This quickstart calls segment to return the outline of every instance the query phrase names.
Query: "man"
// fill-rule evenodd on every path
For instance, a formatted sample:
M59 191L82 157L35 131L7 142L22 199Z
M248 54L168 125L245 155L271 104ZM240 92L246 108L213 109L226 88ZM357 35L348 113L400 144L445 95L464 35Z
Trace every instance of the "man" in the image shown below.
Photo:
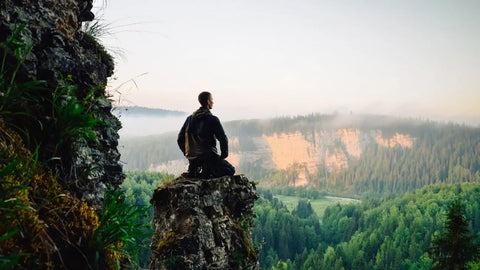
M213 99L211 93L207 92L201 92L198 97L198 101L202 106L187 118L178 135L177 142L185 157L189 160L188 177L200 177L205 178L214 177L218 177L226 175L233 175L235 171L234 167L225 159L228 155L228 139L219 120L216 116L212 115L210 111L213 107ZM219 156L216 146L217 138L220 144L221 153Z

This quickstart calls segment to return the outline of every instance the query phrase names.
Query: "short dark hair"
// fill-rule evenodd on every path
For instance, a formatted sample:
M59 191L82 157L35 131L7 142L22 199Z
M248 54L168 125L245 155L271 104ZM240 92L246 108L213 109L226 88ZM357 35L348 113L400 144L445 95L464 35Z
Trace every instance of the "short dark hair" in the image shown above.
M202 106L206 106L208 102L208 101L211 97L211 93L206 91L202 92L201 92L198 97L198 100Z

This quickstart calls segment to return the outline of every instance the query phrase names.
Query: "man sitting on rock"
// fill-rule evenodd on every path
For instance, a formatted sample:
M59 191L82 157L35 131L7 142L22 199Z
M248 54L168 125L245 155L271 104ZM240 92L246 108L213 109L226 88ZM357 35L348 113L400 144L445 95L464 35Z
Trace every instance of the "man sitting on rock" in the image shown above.
M219 120L216 116L212 115L210 111L213 107L213 99L211 93L207 92L201 92L198 97L201 107L192 114L188 116L178 135L177 142L184 155L189 161L188 171L186 176L191 177L198 177L203 178L218 177L226 175L233 175L236 169L225 159L228 155L228 140L223 128ZM216 143L217 138L220 144L221 155L217 153Z

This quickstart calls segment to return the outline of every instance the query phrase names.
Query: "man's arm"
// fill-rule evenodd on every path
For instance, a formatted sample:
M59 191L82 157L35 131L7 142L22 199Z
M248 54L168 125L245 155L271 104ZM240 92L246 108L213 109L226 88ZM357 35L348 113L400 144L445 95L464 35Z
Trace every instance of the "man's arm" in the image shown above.
M214 115L213 128L214 134L218 140L219 140L221 153L220 158L224 159L229 156L228 155L228 139L221 124L219 119L215 116Z
M177 143L180 149L185 156L185 133L188 120L188 118L187 118L184 123L177 137Z

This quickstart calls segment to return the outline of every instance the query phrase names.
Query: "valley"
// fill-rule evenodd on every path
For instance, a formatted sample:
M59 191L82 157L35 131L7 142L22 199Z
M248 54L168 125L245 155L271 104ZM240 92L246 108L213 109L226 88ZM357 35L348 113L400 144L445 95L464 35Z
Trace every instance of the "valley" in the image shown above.
M317 199L308 200L310 203L317 216L321 219L323 216L326 208L333 205L340 204L338 205L351 204L355 204L360 203L360 200L343 197L327 196ZM287 207L289 211L293 211L297 206L299 201L304 198L295 196L277 195L273 197L278 199Z

